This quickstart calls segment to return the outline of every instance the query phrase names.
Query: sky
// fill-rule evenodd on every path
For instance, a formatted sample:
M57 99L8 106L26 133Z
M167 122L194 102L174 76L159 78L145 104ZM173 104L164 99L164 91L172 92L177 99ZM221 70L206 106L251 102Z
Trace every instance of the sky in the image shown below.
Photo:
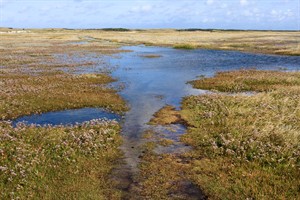
M276 30L299 30L300 26L300 0L0 0L0 27L27 28L114 28L118 27L127 28L175 28L179 29L194 28L239 29Z

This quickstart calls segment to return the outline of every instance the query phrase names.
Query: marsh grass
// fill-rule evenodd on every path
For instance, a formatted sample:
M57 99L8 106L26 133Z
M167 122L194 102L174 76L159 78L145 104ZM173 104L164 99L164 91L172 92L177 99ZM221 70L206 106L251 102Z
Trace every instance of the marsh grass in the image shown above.
M265 91L265 92L274 90L289 86L289 87L298 86L300 85L300 72L290 72L288 73L280 71L270 71L248 70L238 70L236 71L222 72L218 72L214 77L210 78L202 78L198 80L191 81L190 83L196 88L210 90L216 90L222 92L241 92L254 91L261 92Z
M174 140L163 138L161 138L159 142L160 145L166 147L174 144Z
M219 30L213 31L209 30L199 31L188 31L180 32L176 30L164 29L158 30L131 31L127 32L99 32L90 32L91 35L96 38L121 42L129 44L150 44L153 46L167 46L172 47L179 44L180 46L190 48L191 45L194 48L229 50L235 50L247 52L264 53L271 54L292 55L296 56L300 54L298 32L266 31L225 31Z
M154 114L152 119L150 120L149 124L154 125L164 125L173 124L177 124L182 122L182 119L179 111L176 110L175 107L174 107L170 105L166 105Z
M203 89L215 89L219 91L232 91L236 92L252 90L257 91L267 91L250 96L218 94L186 97L183 101L181 114L183 119L189 124L188 133L182 136L182 141L195 148L186 155L195 161L191 162L192 172L191 178L198 186L203 188L205 193L213 199L244 199L248 198L259 199L295 199L299 198L300 136L300 91L299 72L286 72L246 71L239 71L219 73L214 77L196 81L195 87Z
M192 183L187 177L191 177L190 176L191 169L189 163L183 156L177 154L167 153L159 153L155 150L160 146L166 147L170 145L173 145L174 141L164 138L158 135L153 132L146 131L145 133L151 141L144 143L142 147L144 153L140 156L141 160L139 166L139 172L136 177L136 184L133 185L132 189L132 193L135 193L135 199L197 199L206 199L205 195L203 194L201 190ZM154 136L156 139L152 140Z
M182 183L189 182L191 187L195 184L198 189L198 197L205 199L207 194L209 199L295 199L299 198L300 156L300 91L299 72L260 71L254 70L239 70L241 71L222 72L211 78L203 78L199 81L195 81L196 88L230 92L259 91L253 95L247 96L237 93L233 95L226 93L218 93L185 97L182 103L182 110L176 111L172 106L167 106L158 111L151 120L153 124L168 124L173 122L176 114L187 127L187 133L181 136L181 141L194 148L190 151L180 154L154 154L154 148L149 148L141 162L141 183L143 190L143 195L150 198L156 198L151 194L170 199L179 199L184 197L173 195L182 190ZM159 145L159 141L153 145ZM193 197L189 193L188 198Z
M59 126L48 126L42 127L33 125L27 126L23 124L19 124L14 129L9 122L0 121L0 153L1 157L0 162L0 195L1 199L107 199L119 199L121 193L114 188L114 183L110 180L109 175L115 164L115 160L121 156L120 150L118 150L121 140L119 134L120 128L117 122L113 121L97 120L93 120L85 123L67 127Z
M23 43L27 41L35 41L41 44L51 46L54 42L62 47L61 42L75 42L82 41L82 38L94 38L86 45L72 45L75 50L86 48L93 51L112 52L119 51L114 49L116 44L129 44L133 45L138 44L142 44L154 46L166 46L173 47L174 45L181 44L194 47L207 49L234 50L249 52L274 54L287 55L300 55L299 42L299 32L270 31L228 31L216 30L186 31L180 31L168 29L146 30L127 30L125 31L116 29L112 31L102 30L78 30L52 29L37 29L33 30L26 30L27 32L16 34L11 34L7 32L10 30L2 30L8 34L2 33L1 35L3 44L7 43L7 38L15 39L16 43ZM105 47L102 44L103 41L110 41L115 43L111 43ZM99 48L100 44L103 46Z
M196 46L195 46L191 44L175 44L173 47L173 48L178 49L182 49L191 50L196 49Z
M105 85L114 81L108 74L75 75L63 71L64 69L75 70L78 68L92 67L96 65L103 65L103 69L108 67L104 64L101 58L104 54L111 54L119 51L114 45L109 46L96 42L91 42L85 45L75 45L69 44L69 40L75 40L73 35L68 35L69 31L65 31L63 35L58 31L37 31L35 35L29 34L24 39L23 35L3 35L3 42L0 51L0 60L2 68L0 75L0 83L1 87L0 94L0 119L12 119L20 116L50 111L87 107L103 107L114 111L121 112L127 109L125 103L115 90L106 87ZM55 36L55 40L50 38Z
M187 165L181 163L179 159L174 156L170 154L158 155L154 153L150 151L143 156L140 166L139 182L139 186L136 190L142 198L140 199L187 199L185 198L194 199L182 193L184 189L183 184L185 181L185 175L187 171Z
M121 141L119 124L115 121L95 120L72 126L48 126L42 127L35 125L28 126L20 124L13 128L10 122L3 121L26 115L50 111L87 107L103 107L116 112L121 112L127 109L125 103L115 90L109 88L105 85L115 80L108 75L103 73L78 75L65 72L65 67L69 71L76 72L76 68L92 67L98 65L105 67L101 56L119 52L116 45L105 45L98 41L93 41L83 45L74 45L69 42L79 41L80 31L54 30L35 30L35 33L9 34L1 34L0 61L0 172L0 199L121 199L121 192L115 186L111 177L111 171L117 165L117 161L122 156L119 148Z
M115 111L124 111L126 108L124 101L117 95L115 90L98 86L100 85L109 83L114 80L108 76L103 74L93 75L71 75L63 73L51 73L41 74L37 76L22 74L24 75L5 73L0 74L2 86L0 108L0 115L2 119L12 119L24 115L28 115L34 113L39 113L56 110L60 110L85 107L103 107Z

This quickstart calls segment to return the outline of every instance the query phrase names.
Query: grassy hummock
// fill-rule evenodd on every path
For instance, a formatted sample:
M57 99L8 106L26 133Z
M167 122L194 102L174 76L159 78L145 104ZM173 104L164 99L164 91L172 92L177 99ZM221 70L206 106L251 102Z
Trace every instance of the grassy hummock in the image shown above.
M196 46L195 46L191 44L177 44L173 46L173 48L178 49L182 49L191 50L196 49Z
M279 89L284 87L300 86L300 73L296 72L290 72L288 73L280 71L271 71L249 70L236 70L238 71L218 72L213 78L203 78L199 80L196 80L189 82L196 88L208 90L216 90L222 92L237 92L258 91L256 92L269 91Z
M27 126L23 124L18 124L15 128L8 122L0 121L0 185L0 199L107 199L118 199L120 196L120 191L116 190L113 183L110 179L110 173L121 153L118 147L120 145L121 139L119 134L120 128L117 122L113 121L97 120L93 120L84 123L66 127L62 126L46 126L42 127L34 125Z
M183 101L181 114L183 119L188 123L188 131L181 140L195 148L186 155L191 159L191 178L195 184L202 188L207 195L213 199L297 199L299 195L300 175L299 171L300 163L300 89L299 72L251 71L239 71L219 73L214 77L195 82L195 87L203 89L214 89L220 91L238 92L251 90L258 91L267 91L250 96L240 95L212 94L186 97Z
M180 114L180 112L176 110L176 108L170 105L167 105L165 106L159 110L154 114L152 119L150 120L149 124L154 125L160 125L177 124L182 122L182 120Z
M0 92L1 97L0 106L0 118L5 119L10 119L29 114L58 110L71 109L85 107L102 107L116 111L122 111L126 110L125 102L121 98L113 89L106 88L102 85L109 83L114 80L105 74L85 75L73 75L57 72L48 73L40 74L37 76L25 74L0 73L2 88Z

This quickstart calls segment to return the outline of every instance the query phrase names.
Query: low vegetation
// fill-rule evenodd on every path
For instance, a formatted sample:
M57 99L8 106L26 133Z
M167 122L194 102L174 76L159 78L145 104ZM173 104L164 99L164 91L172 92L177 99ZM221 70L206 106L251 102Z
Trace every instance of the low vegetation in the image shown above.
M182 142L193 147L191 151L181 154L158 154L152 153L142 160L141 173L144 178L142 183L147 185L146 192L157 193L161 195L169 194L168 199L177 199L172 194L173 187L178 186L178 180L189 182L196 185L198 190L202 190L209 199L297 199L299 195L300 159L300 91L299 72L260 71L252 70L237 71L217 73L215 77L202 79L194 85L198 88L230 92L255 91L259 92L252 95L218 93L186 97L182 103L182 110L176 113L187 126L187 133L180 138ZM174 115L174 111L171 107L167 106L155 114L153 121L157 124L168 124ZM173 175L157 174L161 172L172 173L177 170L176 179L172 179ZM167 185L171 188L157 187L157 182ZM174 164L174 160L182 166L179 171ZM160 172L152 172L156 167L160 168ZM175 189L180 191L180 187ZM202 195L203 200L206 197Z
M124 111L126 108L124 101L117 95L115 90L103 87L103 84L107 84L113 80L108 76L103 74L91 75L72 75L64 73L57 73L44 73L37 76L23 74L1 73L0 75L2 88L0 92L0 117L3 119L12 119L24 115L28 115L34 113L39 113L56 110L60 110L85 107L102 107L117 111Z
M107 40L114 42L119 42L129 44L142 44L156 46L166 46L173 47L174 45L178 45L188 47L209 49L230 50L234 50L246 52L263 53L269 54L292 55L296 56L300 55L299 42L299 32L295 31L247 31L225 30L196 30L180 31L168 29L159 29L157 30L145 30L141 31L131 30L127 32L119 31L110 32L108 31L95 31L89 33L92 37Z
M249 91L264 92L270 91L282 88L287 88L300 85L300 72L289 72L289 73L278 71L270 71L248 70L237 70L239 71L219 72L212 78L204 78L190 82L195 88L199 88L207 90L216 90L222 92L245 92Z
M173 144L173 140L162 138L161 133L150 130L147 130L144 134L147 142L143 143L142 150L143 153L140 157L139 172L135 179L134 184L132 184L131 193L133 192L132 199L188 199L194 200L205 199L205 195L192 182L187 179L190 171L190 165L176 154L168 153L161 154L156 151L158 147L167 147Z
M63 31L65 34L60 33L60 31L42 31L40 30L35 33L6 34L2 34L3 42L1 43L0 56L1 69L0 76L0 119L12 119L20 116L50 111L86 107L104 107L116 111L125 111L126 107L125 103L115 91L105 86L114 80L107 74L105 74L101 71L90 74L80 75L77 71L88 69L86 73L94 67L103 65L102 71L109 71L110 67L105 65L101 57L106 54L111 54L120 51L113 45L105 45L97 41L79 45L71 43L75 38L72 34L79 31Z
M120 199L122 194L116 187L110 176L112 170L121 154L118 148L121 142L119 125L114 121L95 120L72 126L43 126L18 124L15 128L7 120L24 115L62 109L86 107L104 107L119 112L127 109L124 101L117 95L115 90L105 86L114 80L107 73L80 74L78 68L85 69L105 64L99 58L105 54L110 54L121 51L114 42L170 46L186 49L192 48L225 49L276 54L299 55L297 32L223 31L207 31L145 30L141 31L123 30L66 30L60 29L28 30L13 32L1 29L0 66L0 119L0 197L4 199ZM144 151L141 159L139 181L135 189L142 199L193 199L206 198L201 191L213 199L295 199L299 198L300 176L300 103L300 72L290 72L243 70L238 71L218 73L214 78L205 78L191 82L196 88L226 92L256 91L255 95L246 95L221 93L186 97L182 103L182 110L178 111L173 106L167 106L156 113L150 124L169 124L184 123L187 127L187 133L180 138L184 143L193 147L191 151L179 155L154 153L155 145L168 146L172 145L173 141L159 138L147 144L149 148ZM87 43L77 44L87 39ZM149 134L145 137L156 137Z
M104 28L100 30L107 31L118 31L122 32L123 30L123 32L130 31L130 29L122 28Z
M177 44L173 46L173 48L178 49L184 49L189 50L196 49L196 46L189 44Z
M238 71L219 73L213 78L196 81L195 86L199 88L236 92L252 90L257 91L267 91L250 96L218 94L188 97L183 100L181 115L188 124L188 133L182 137L182 141L191 146L195 149L187 154L192 160L191 165L193 174L191 178L195 184L199 185L212 199L244 199L248 198L259 199L295 199L299 196L300 138L300 105L299 101L300 93L300 72L288 72L246 71Z
M29 31L1 33L0 62L0 186L0 199L121 199L121 194L111 177L111 171L117 164L117 160L121 158L122 154L119 149L121 143L120 128L116 121L94 120L72 126L49 126L29 125L19 124L15 127L7 121L23 115L58 110L86 107L103 107L119 113L127 109L125 103L115 90L106 86L114 80L109 76L110 66L106 66L102 59L104 55L120 52L115 45L108 45L98 41L91 41L78 45L81 35L79 30L48 30L37 30L33 33ZM90 69L93 73L89 74ZM99 68L98 72L95 67Z
M136 192L140 195L140 199L197 199L201 199L202 193L198 189L193 186L191 182L187 181L186 177L188 173L189 165L182 163L180 159L173 155L169 154L158 155L152 152L147 152L143 157L140 165L139 184Z
M102 51L110 49L112 45L120 43L133 45L140 44L159 46L167 46L172 47L175 45L191 46L194 48L215 49L226 50L234 50L248 52L274 54L300 56L299 41L299 32L295 31L256 31L218 30L203 29L201 30L193 29L181 31L169 29L141 30L116 29L94 30L90 29L84 30L48 29L32 30L22 30L21 34L11 33L12 29L0 29L2 40L6 42L7 35L16 38L17 40L20 35L23 39L30 39L35 40L41 38L57 42L68 41L70 42L81 41L85 38L93 38L93 42L79 47L89 49L94 45L93 51L101 50ZM103 45L102 41L110 41L110 44L105 48L98 48L99 44ZM46 40L42 41L47 44Z
M149 124L154 125L160 125L177 124L182 122L182 121L179 110L174 109L176 108L170 105L167 105L165 106L154 114L153 116L155 116L150 120Z
M0 199L108 199L120 199L120 191L116 190L113 183L110 179L110 173L121 153L118 149L121 139L119 134L120 128L116 121L93 120L79 125L69 126L65 127L61 126L52 126L40 127L35 125L27 126L23 124L19 124L14 129L9 122L0 121L0 192Z

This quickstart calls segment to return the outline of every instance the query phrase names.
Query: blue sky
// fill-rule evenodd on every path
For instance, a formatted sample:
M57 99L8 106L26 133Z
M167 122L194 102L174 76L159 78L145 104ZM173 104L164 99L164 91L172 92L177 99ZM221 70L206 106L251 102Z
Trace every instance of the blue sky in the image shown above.
M113 27L136 28L209 28L232 29L270 29L293 30L299 30L300 18L300 0L0 0L0 27L28 28L96 28Z

